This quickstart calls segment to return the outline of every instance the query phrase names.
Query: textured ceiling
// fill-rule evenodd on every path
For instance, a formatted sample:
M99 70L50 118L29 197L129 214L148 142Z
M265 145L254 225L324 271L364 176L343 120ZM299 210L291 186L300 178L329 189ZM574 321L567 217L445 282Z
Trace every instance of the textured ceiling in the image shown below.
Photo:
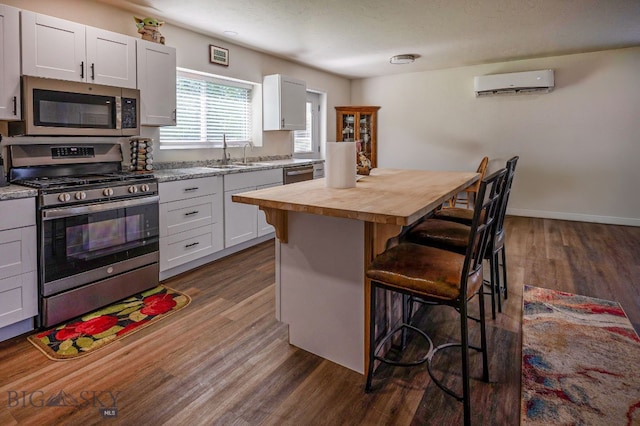
M160 18L174 25L191 29L210 36L351 78L367 77L538 57L640 45L640 0L320 0L97 0L142 15ZM388 58L397 54L414 54L419 58L411 65L391 65ZM230 37L224 31L235 31L237 35Z

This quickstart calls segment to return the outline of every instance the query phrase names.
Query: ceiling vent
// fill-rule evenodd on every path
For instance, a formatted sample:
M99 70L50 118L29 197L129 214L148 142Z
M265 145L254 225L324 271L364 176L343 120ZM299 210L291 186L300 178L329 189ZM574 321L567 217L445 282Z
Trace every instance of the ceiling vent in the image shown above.
M539 70L534 71L478 76L474 77L474 89L476 97L480 97L496 95L538 93L547 93L553 90L554 86L554 70Z

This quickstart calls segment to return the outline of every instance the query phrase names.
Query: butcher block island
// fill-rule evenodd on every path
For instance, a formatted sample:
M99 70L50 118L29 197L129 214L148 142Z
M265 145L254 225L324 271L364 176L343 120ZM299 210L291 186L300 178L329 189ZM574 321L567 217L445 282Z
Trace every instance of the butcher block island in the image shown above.
M363 374L366 370L368 343L370 285L365 275L365 269L376 255L384 250L387 240L399 234L403 226L410 225L477 180L478 173L388 169L373 169L370 175L361 177L353 188L339 189L326 187L324 178L233 195L234 202L256 205L265 212L268 222L276 228L276 318L289 325L289 340L291 344Z

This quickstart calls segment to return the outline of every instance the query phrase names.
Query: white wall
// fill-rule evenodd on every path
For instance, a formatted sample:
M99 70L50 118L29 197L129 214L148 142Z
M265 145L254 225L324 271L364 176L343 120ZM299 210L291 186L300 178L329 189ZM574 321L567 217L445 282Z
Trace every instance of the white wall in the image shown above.
M490 156L490 171L503 166L505 161L513 155L520 155L509 210L510 214L640 226L640 197L638 191L640 175L640 47L484 65L352 81L352 104L379 105L378 163L380 167L473 170L484 155ZM548 94L474 98L473 77L477 75L547 69L555 69L556 89Z
M308 89L325 93L326 120L321 133L323 142L328 137L332 140L335 136L335 106L349 104L350 96L350 81L344 78L297 64L249 49L166 24L160 30L166 38L166 44L177 49L177 66L257 83L262 83L262 76L279 73L306 81ZM133 13L115 8L95 1L76 0L0 0L4 4L124 34L139 38L133 17ZM263 132L263 146L247 152L248 156L292 155L292 132L284 131L275 132ZM188 161L210 159L218 159L222 157L222 149L203 149L199 150L163 150L156 153L155 157L156 161ZM209 44L228 48L230 66L224 67L209 63ZM142 127L141 134L157 141L159 129L151 127ZM231 156L239 158L242 154L242 148L230 148ZM6 138L3 144L20 142L11 140L16 138Z

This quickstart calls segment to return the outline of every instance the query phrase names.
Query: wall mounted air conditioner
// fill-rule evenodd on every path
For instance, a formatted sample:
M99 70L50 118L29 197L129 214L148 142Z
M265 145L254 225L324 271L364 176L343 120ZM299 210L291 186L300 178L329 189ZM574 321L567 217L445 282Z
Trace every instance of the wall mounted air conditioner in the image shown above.
M478 76L474 77L474 89L476 97L509 94L540 93L547 93L554 89L554 70L538 70L534 71Z

